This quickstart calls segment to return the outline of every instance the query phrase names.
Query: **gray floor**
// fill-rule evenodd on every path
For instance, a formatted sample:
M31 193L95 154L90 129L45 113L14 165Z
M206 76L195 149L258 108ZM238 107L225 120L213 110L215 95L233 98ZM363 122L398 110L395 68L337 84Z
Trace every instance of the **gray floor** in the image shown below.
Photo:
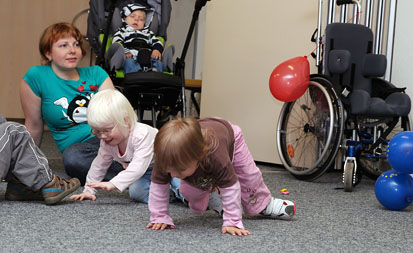
M287 188L290 194L285 197L297 203L297 212L293 221L284 221L268 219L261 217L245 217L244 224L253 235L245 237L236 237L220 234L221 218L212 211L207 211L204 215L198 216L192 215L189 209L177 203L171 205L170 212L177 226L176 230L156 231L144 229L149 219L149 212L146 205L129 200L127 193L111 193L99 192L96 201L75 202L65 199L60 205L48 206L38 202L12 202L4 201L5 183L0 183L0 252L165 252L313 252L413 252L413 205L403 211L394 212L383 209L374 196L374 181L364 178L352 194L336 188L341 186L341 173L328 173L315 182L303 182L295 179L283 169L275 166L259 165L262 170L265 182L274 195L279 196L281 188ZM59 153L46 134L46 140L42 146L57 174L64 175Z

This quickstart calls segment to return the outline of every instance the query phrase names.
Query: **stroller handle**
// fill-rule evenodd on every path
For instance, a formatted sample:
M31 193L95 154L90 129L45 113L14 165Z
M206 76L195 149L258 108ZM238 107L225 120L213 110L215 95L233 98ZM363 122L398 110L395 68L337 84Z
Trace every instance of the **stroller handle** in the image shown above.
M202 8L203 7L205 6L207 1L211 1L209 0L197 0L195 4L195 10L200 11Z

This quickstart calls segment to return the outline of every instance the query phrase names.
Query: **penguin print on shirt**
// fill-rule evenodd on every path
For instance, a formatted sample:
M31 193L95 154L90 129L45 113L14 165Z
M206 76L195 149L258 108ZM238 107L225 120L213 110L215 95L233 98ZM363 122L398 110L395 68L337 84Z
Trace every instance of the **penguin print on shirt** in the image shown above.
M90 100L94 94L98 89L98 85L88 85L87 87L86 82L82 82L81 81L82 85L77 87L78 93L71 101L65 96L58 99L54 101L54 104L63 108L62 112L63 116L62 120L68 120L71 122L69 126L60 130L62 130L81 124L87 124L87 108ZM88 87L91 91L87 91Z

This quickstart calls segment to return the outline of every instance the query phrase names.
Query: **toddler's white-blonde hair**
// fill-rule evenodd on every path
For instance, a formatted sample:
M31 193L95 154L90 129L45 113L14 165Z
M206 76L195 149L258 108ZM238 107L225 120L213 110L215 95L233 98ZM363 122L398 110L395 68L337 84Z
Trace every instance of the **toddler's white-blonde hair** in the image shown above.
M123 130L129 130L135 127L137 120L137 116L132 106L126 97L122 93L115 89L105 89L96 93L92 98L89 103L87 111L87 116L88 124L93 128L101 128L108 125L115 124Z

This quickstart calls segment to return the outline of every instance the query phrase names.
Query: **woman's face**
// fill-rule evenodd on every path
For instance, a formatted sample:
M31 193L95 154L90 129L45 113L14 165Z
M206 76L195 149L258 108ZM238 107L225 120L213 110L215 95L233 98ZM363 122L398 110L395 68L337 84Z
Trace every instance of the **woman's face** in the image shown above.
M53 43L52 47L50 52L46 53L46 57L51 61L51 64L60 69L71 69L76 68L78 64L82 58L82 51L79 42L75 38L71 37L64 37Z

